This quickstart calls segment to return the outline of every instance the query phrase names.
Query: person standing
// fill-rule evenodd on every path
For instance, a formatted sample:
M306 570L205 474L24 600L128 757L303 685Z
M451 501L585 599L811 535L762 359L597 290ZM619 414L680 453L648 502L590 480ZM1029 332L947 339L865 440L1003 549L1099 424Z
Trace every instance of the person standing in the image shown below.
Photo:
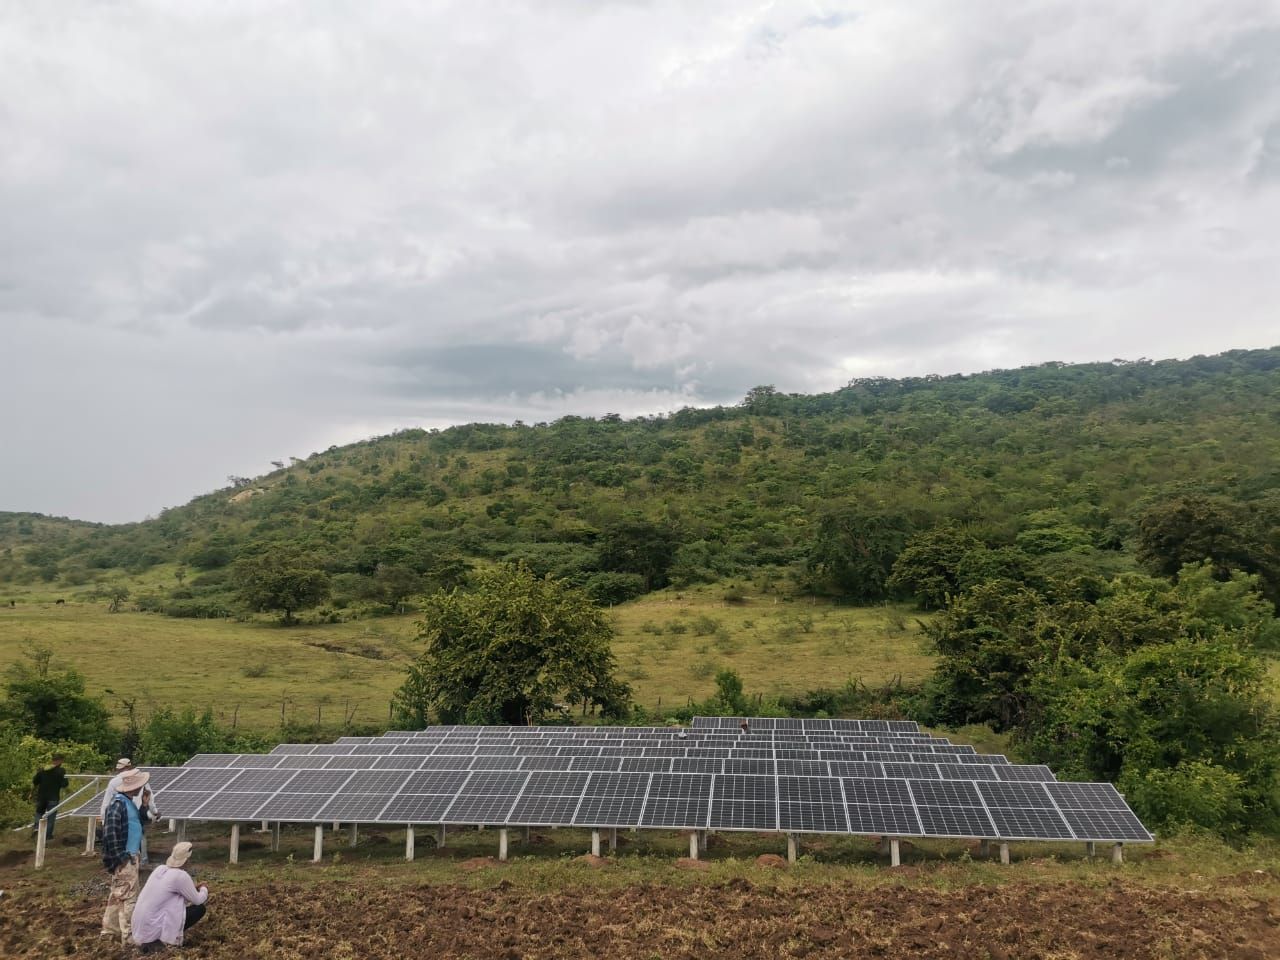
M119 935L122 947L126 945L131 932L132 915L138 895L139 867L144 821L152 819L151 810L144 804L138 805L150 774L134 768L126 772L121 778L118 792L107 809L103 827L103 864L111 876L110 890L104 915L101 935L105 937Z
M133 768L132 762L128 757L118 759L115 766L115 775L109 780L100 809L99 819L105 820L107 809L119 790L119 784L124 773Z
M175 844L166 862L152 872L137 900L131 923L133 938L143 953L157 952L168 946L182 946L185 932L205 915L208 890L205 884L196 885L184 868L191 854L192 844L186 841Z
M54 754L49 768L38 771L33 778L33 785L35 789L35 814L32 835L37 835L40 821L47 813L47 822L45 835L46 841L53 838L57 812L56 808L60 800L60 794L68 785L68 779L62 765L65 758L60 754Z

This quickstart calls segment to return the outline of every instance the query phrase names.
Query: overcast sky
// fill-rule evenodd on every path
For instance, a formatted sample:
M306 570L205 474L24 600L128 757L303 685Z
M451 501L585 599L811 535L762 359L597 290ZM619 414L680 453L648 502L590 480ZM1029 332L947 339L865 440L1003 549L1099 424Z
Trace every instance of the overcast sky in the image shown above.
M1280 343L1280 10L1278 2L801 2L330 2L0 1L0 507L106 521L137 520L281 459L406 426L666 410L736 400L757 383L805 393L835 389L856 376L965 372L1044 361L1183 356Z

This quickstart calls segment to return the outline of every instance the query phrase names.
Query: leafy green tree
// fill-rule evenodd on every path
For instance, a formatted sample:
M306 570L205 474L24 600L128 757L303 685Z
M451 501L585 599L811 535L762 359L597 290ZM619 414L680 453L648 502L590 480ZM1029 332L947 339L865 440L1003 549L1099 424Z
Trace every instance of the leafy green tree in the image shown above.
M603 572L591 575L582 587L588 595L599 604L606 605L620 604L642 595L645 591L645 581L639 574Z
M73 741L49 741L21 732L11 724L0 724L0 827L31 823L31 796L32 776L39 770L49 766L55 754L62 754L67 772L94 772L103 769L107 762L107 754L92 745ZM62 796L65 800L69 795L69 791Z
M1142 514L1136 525L1137 540L1136 551L1138 559L1159 574L1172 577L1184 566L1210 560L1218 576L1225 577L1234 569L1257 573L1258 545L1254 543L1238 506L1224 499L1200 495L1186 495L1157 504Z
M260 611L279 610L283 612L283 624L294 623L292 616L294 611L314 606L328 597L330 585L329 575L319 566L318 561L295 547L276 545L257 552L243 555L235 561L233 577L241 601L250 609Z
M405 600L414 595L423 592L425 585L424 578L411 567L401 564L380 564L374 572L373 581L380 599L394 608L398 613Z
M50 741L71 741L90 745L104 753L113 752L119 737L109 725L109 714L101 700L86 694L84 677L72 668L56 669L49 649L37 648L30 651L25 660L17 662L9 667L0 708L0 722L9 724L22 733Z
M602 611L583 593L554 578L536 578L526 567L501 565L476 575L473 590L433 594L426 601L420 636L426 643L426 652L414 663L395 699L399 723L422 724L433 714L442 723L527 723L567 716L570 704L588 703L599 706L606 715L622 716L628 707L629 688L616 678L616 663L610 648L613 633Z
M744 691L743 681L738 673L731 669L723 669L715 675L716 693L712 700L713 712L723 715L743 715L747 713L747 701Z
M816 589L861 602L879 602L887 598L887 583L894 563L904 546L910 531L908 521L899 514L867 509L855 503L829 509L819 517L817 532L808 554L807 569L811 584Z
M643 578L646 591L659 589L667 584L669 571L681 542L679 533L673 525L632 517L618 520L608 524L602 532L599 545L599 563L602 570L635 574Z
M193 707L187 707L179 711L164 707L152 714L141 731L139 751L144 762L153 765L181 765L196 754L222 752L228 748L228 739L217 725L210 709L198 714Z
M985 549L985 545L975 537L953 524L944 524L911 537L895 560L886 587L893 592L913 595L924 610L939 609L946 604L948 597L959 592L963 565L969 554Z
M122 605L130 596L130 592L127 586L117 583L108 587L108 594L110 601L108 608L108 612L115 613L120 612Z

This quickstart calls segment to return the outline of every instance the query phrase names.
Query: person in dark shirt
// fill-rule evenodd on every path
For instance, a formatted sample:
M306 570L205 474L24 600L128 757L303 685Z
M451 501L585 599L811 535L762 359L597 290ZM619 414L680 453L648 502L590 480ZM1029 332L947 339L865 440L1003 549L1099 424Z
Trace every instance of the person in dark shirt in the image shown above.
M32 835L38 831L40 819L47 814L46 841L53 838L57 812L54 808L59 803L61 791L68 786L68 779L62 765L64 759L62 755L54 754L51 767L37 772L33 778L36 804Z

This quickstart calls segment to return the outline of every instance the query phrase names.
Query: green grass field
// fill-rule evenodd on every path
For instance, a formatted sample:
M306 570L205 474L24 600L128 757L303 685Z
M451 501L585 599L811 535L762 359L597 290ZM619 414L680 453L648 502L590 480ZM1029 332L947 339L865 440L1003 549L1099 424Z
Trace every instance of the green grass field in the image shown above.
M56 607L53 594L20 595L17 608L0 607L0 668L17 661L31 647L49 647L58 662L75 667L85 676L91 692L103 695L114 712L123 698L137 698L143 709L187 705L212 709L219 722L261 732L276 729L282 721L339 725L348 717L355 723L386 722L390 699L418 647L414 615L285 628L266 618L253 622L176 619L154 614L108 613L105 602L69 601ZM920 680L930 668L914 618L906 608L849 608L749 594L743 602L725 603L723 587L692 590L659 592L613 610L620 675L632 685L636 702L646 707L671 706L707 696L714 688L714 673L725 666L739 671L748 693L779 694L859 679L868 684Z

